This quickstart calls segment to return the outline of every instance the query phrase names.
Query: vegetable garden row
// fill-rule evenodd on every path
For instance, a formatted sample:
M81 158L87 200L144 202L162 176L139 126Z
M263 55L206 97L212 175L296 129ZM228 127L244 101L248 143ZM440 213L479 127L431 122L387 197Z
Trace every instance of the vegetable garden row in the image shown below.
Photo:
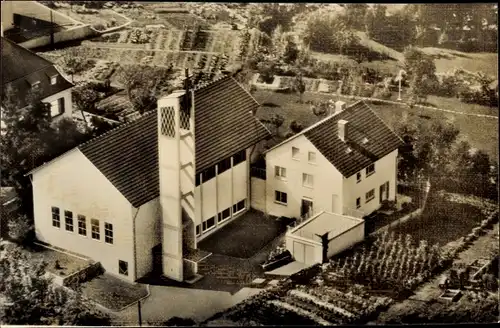
M78 52L82 57L87 58L99 59L124 64L138 64L138 63L155 66L161 66L177 68L179 69L188 68L190 71L195 70L200 70L212 73L216 73L225 70L231 59L227 56L223 54L207 54L191 52L159 52L143 50L114 49L90 47L81 47Z
M144 49L148 50L197 51L223 53L229 55L239 55L240 32L228 31L223 33L217 32L210 32L199 30L174 30L163 28L137 28L126 30L122 32L116 32L100 36L91 40L93 42L101 42L115 44L125 44L130 47L137 45L144 45Z

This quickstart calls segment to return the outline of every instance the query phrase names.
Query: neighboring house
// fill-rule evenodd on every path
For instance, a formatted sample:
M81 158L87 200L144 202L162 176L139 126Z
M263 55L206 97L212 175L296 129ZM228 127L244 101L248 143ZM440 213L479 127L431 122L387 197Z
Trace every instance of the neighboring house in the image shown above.
M30 92L35 91L39 92L43 102L49 103L52 118L57 119L64 117L71 117L72 113L72 104L71 89L74 85L67 80L51 62L24 48L2 37L1 44L2 86L0 92L1 97L3 98L7 89L11 88L16 94L20 109L24 108L28 106L27 99Z
M250 159L254 157L258 145L271 134L254 116L259 105L232 77L225 77L207 85L186 91L177 91L158 101L158 109L132 122L124 124L70 151L30 172L33 186L35 233L39 240L89 257L100 262L107 271L130 281L134 281L154 270L160 270L165 276L182 281L196 275L196 266L188 258L197 248L196 243L247 211L250 206Z
M384 200L394 200L396 196L397 162L398 149L404 142L382 121L378 115L361 100L346 108L345 103L338 101L336 105L336 113L326 118L268 150L265 154L267 175L265 196L266 212L271 215L293 217L301 217L324 211L359 217L367 215L378 209Z

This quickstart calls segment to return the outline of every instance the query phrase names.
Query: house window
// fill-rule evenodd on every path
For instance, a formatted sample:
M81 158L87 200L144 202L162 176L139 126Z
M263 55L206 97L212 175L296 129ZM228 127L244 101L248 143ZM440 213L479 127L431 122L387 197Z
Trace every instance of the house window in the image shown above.
M308 159L309 163L316 163L316 153L314 152L308 152Z
M73 213L70 211L65 211L65 228L68 232L69 231L73 232L73 227L74 229L73 222Z
M245 209L245 200L243 200L237 203L238 204L233 205L233 215Z
M65 106L64 97L58 99L57 100L50 103L50 107L51 117L54 117L63 114L65 111Z
M356 200L356 207L358 210L361 206L361 199L359 196Z
M60 228L60 211L58 207L52 207L52 225L55 227Z
M109 244L113 244L113 225L110 223L106 223L105 221L105 242Z
M361 172L358 172L356 176L357 182L357 183L361 182L362 176Z
M300 151L299 148L293 147L292 148L292 158L297 160L299 159L299 155Z
M225 210L218 214L218 222L221 222L229 218L231 214L231 208L230 208L225 209Z
M119 274L123 275L128 276L128 262L120 260L119 261Z
M207 220L203 222L203 231L205 231L211 228L215 225L215 217L212 217Z
M196 236L199 236L201 233L201 225L197 225L196 228Z
M366 169L366 176L369 176L373 174L374 172L375 174L375 164L373 164L369 165Z
M278 166L275 166L275 177L277 178L286 179L286 168Z
M40 86L40 81L37 81L35 82L31 85L32 89L38 89Z
M55 85L57 82L57 74L56 76L52 76L50 79L51 85Z
M202 176L203 182L207 182L208 181L216 176L215 166L213 166L203 171Z
M287 204L287 193L286 193L279 191L275 191L275 202L282 204Z
M231 168L231 159L230 157L223 160L217 164L217 174L220 174L226 171Z
M313 187L313 175L305 173L303 173L303 186L311 188Z
M246 160L246 150L243 150L237 153L238 154L233 155L233 167L242 162Z
M375 189L374 189L370 190L370 191L366 193L365 198L365 203L367 203L372 200L374 199L375 195Z
M87 231L86 228L86 220L85 216L81 215L78 215L78 233L81 235L86 236Z
M91 219L91 234L93 239L100 240L100 233L99 220L95 219Z

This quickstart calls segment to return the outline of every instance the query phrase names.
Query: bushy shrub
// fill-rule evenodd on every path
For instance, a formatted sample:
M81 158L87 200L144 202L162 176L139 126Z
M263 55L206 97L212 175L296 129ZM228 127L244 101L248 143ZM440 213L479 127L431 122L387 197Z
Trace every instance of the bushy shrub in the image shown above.
M26 215L16 215L9 219L8 224L8 236L14 241L21 244L25 243L31 240L33 236L33 225L28 219Z
M387 100L391 98L392 94L388 88L376 88L373 94L373 97L376 98Z

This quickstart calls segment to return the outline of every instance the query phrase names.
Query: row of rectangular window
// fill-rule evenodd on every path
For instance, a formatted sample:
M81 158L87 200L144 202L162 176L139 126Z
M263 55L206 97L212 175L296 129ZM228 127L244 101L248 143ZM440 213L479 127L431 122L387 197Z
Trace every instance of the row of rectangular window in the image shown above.
M371 164L365 169L365 173L366 177L368 177L373 174L375 173L375 163ZM361 181L362 177L361 170L359 173L358 171L356 176L357 178L357 182L359 183Z
M374 199L375 197L375 189L370 189L365 195L365 203L367 203ZM385 193L387 194L386 197L388 197L389 189L389 183L387 180L381 187L381 193ZM361 207L361 199L359 196L356 200L356 207L357 209Z
M220 223L230 218L231 216L231 207L229 207L224 210L217 215L208 219L200 224L196 226L196 236L202 235L201 234L201 233L206 231L213 227L215 224L215 220L217 216L217 222ZM232 206L232 213L233 215L245 209L245 200L242 200Z
M301 159L299 157L300 153L300 149L296 147L292 147L292 159L299 160ZM309 151L308 154L308 162L311 163L316 163L316 153L314 152Z
M83 236L87 236L87 224L86 217L83 215L77 214L78 226L78 234ZM74 232L73 212L66 210L64 211L65 225L65 230L70 232ZM100 224L99 220L92 218L90 222L91 224L91 235L92 239L100 240ZM104 221L105 242L109 244L113 244L113 224ZM52 225L55 227L60 228L61 224L60 215L60 209L57 207L52 207Z
M233 167L246 160L246 150L243 150L233 155L206 169L202 172L196 175L196 186L199 186L201 183L201 181L206 182L212 179L218 174L220 174L226 171L231 168L231 157L233 160L232 165ZM217 174L216 172L216 165L217 167Z

